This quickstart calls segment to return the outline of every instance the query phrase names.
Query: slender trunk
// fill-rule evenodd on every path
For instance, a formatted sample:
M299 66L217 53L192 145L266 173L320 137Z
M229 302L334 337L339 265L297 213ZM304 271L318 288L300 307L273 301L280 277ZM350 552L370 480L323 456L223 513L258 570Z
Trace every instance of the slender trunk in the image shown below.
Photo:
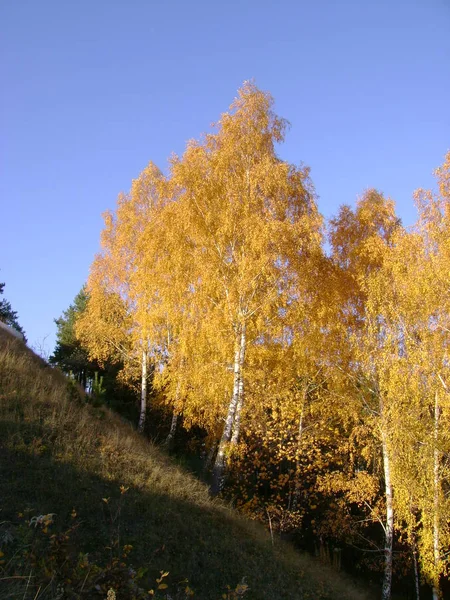
M435 394L434 419L434 453L433 476L434 507L433 524L433 550L434 556L435 578L433 585L433 600L439 600L440 596L439 583L439 564L440 560L439 555L439 488L440 481L439 472L439 465L440 459L438 445L440 409L437 391Z
M146 417L147 405L147 354L146 350L143 350L142 357L142 364L141 387L141 393L140 414L139 418L138 431L142 433L144 430Z
M393 499L393 493L390 468L390 459L388 451L386 432L384 428L384 424L382 424L382 447L384 471L385 483L386 509L385 538L385 547L384 552L385 556L384 567L384 573L382 589L382 600L389 600L391 596L392 570L393 560L393 544L394 522Z
M417 541L416 534L416 529L417 525L415 513L413 508L412 497L410 494L409 504L410 522L411 520L410 531L410 535L412 555L414 574L414 582L415 586L416 600L420 600L420 575L418 559Z
M417 548L416 543L415 536L414 534L413 541L413 545L412 552L414 571L415 590L416 594L416 600L420 600L420 585L419 568L417 556Z
M167 449L171 450L173 446L177 425L179 414L174 410L172 417L171 425L169 433L164 443L164 445Z
M244 387L243 368L245 360L246 340L246 326L244 322L242 327L240 341L240 351L239 362L240 368L238 388L238 401L236 407L232 431L231 444L236 445L239 440L241 417L241 414L244 401Z
M231 438L234 419L239 399L240 369L240 357L241 353L240 334L236 341L234 361L234 370L233 391L231 400L229 404L228 410L213 470L213 479L211 489L212 495L217 495L223 488L225 480L226 460L226 454Z
M300 479L300 461L303 431L304 412L306 399L306 390L303 394L299 422L297 442L296 462L295 479L295 486L292 507L293 510L296 510L298 503L301 488Z
M180 415L177 411L178 401L179 403L180 389L180 380L178 379L177 383L173 413L171 425L169 433L164 443L164 444L169 450L172 448L176 431L178 419Z
M214 456L216 452L217 448L217 442L214 442L211 446L206 457L206 458L203 469L204 473L210 472L209 471L213 462Z

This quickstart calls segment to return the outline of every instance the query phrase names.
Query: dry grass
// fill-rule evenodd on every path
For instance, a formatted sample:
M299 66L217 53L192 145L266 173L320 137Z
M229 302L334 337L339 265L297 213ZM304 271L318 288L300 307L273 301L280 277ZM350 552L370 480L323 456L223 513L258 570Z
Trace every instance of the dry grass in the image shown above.
M76 551L98 555L109 552L112 527L121 544L130 544L134 547L129 557L135 568L146 567L150 581L162 570L171 572L168 578L172 583L188 577L197 599L220 599L227 584L234 586L245 577L250 589L245 597L255 599L301 599L328 598L361 600L370 597L358 589L347 579L285 545L277 542L272 546L270 538L262 528L241 518L228 507L209 497L207 488L192 475L179 468L157 448L138 435L131 427L105 408L95 408L85 403L79 391L69 385L67 379L31 352L19 341L0 331L0 476L1 520L15 521L19 512L30 509L30 514L56 513L55 526L69 522L74 508L80 521L73 543ZM127 488L119 521L112 522L109 510L120 501L120 485ZM101 498L110 499L107 505Z

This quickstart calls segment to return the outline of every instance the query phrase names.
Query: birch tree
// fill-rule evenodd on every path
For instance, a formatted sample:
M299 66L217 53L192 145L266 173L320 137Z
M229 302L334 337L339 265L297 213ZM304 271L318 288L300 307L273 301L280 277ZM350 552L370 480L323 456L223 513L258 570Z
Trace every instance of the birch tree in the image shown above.
M448 572L450 503L447 492L450 478L450 446L448 353L450 326L450 298L448 284L450 257L450 201L449 186L450 154L444 164L437 172L439 194L421 190L415 194L420 219L408 234L402 234L396 244L385 273L371 291L371 295L383 311L389 331L379 356L384 366L384 386L397 415L396 426L393 432L393 443L396 449L393 464L393 473L397 510L402 519L398 528L405 527L414 552L418 552L422 576L433 587L433 598L441 598L440 577Z
M172 161L172 178L179 191L176 210L182 227L183 242L179 245L191 267L183 285L202 320L201 329L206 332L216 361L222 362L220 382L223 391L219 398L219 418L224 420L214 471L214 492L220 491L223 485L228 448L239 440L242 410L245 400L247 383L251 375L248 369L250 355L261 334L278 321L285 319L290 303L301 300L301 282L312 256L319 252L321 219L318 214L307 168L291 165L279 159L274 145L283 142L287 123L272 112L273 99L250 83L245 83L228 112L222 115L215 132L207 135L199 142L190 142L183 156ZM211 364L211 358L203 354L202 361ZM225 407L223 392L230 394Z
M385 519L381 524L384 532L384 574L382 588L382 599L389 600L391 592L394 527L394 510L392 476L392 467L390 406L387 405L385 393L380 384L379 355L380 347L384 336L383 321L377 305L368 303L370 283L383 266L394 236L399 227L399 221L395 214L394 203L390 200L386 200L378 191L370 190L359 200L355 212L348 207L342 207L339 216L331 222L331 236L334 258L342 268L348 290L347 300L343 306L340 316L344 327L343 332L353 350L353 356L348 366L350 376L355 378L361 391L367 417L378 430L383 463L385 510Z
M125 376L136 377L136 369L139 364L141 381L139 431L143 431L146 419L150 361L161 352L161 331L164 327L164 320L161 314L157 275L161 255L159 251L164 228L159 227L161 214L166 200L165 191L165 179L155 165L151 163L133 183L129 194L119 196L116 213L108 212L104 215L105 225L101 238L102 249L92 265L87 287L89 294L88 306L77 326L78 336L89 349L91 357L100 360L113 357L122 358L125 366Z

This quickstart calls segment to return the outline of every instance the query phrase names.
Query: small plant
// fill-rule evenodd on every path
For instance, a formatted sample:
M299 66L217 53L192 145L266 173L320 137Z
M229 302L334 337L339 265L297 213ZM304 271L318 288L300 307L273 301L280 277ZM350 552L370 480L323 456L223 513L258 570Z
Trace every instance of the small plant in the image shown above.
M38 525L43 527L44 534L48 531L48 527L53 523L53 517L57 514L53 513L49 513L49 514L37 516L32 517L29 522L30 527L33 526L36 528Z
M100 376L97 370L94 375L94 379L92 383L92 404L95 406L99 406L105 402L106 389L103 385L103 375Z
M230 586L227 586L227 592L222 595L223 600L238 600L246 594L249 589L249 587L246 582L244 577L240 583L233 589L230 588Z

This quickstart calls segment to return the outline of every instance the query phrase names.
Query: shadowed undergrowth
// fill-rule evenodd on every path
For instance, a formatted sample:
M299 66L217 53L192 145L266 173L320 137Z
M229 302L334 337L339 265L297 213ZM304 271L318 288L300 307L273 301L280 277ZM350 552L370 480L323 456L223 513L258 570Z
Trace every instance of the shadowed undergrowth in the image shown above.
M106 598L108 590L116 589L117 599L138 597L152 589L155 598L198 598L203 599L238 598L241 594L250 599L367 598L349 580L276 540L273 547L270 538L260 526L245 520L217 500L211 500L206 487L194 477L177 466L157 448L142 438L116 415L105 409L89 406L62 374L50 367L18 341L0 330L0 545L0 598L46 599L67 598ZM32 517L53 514L49 521L36 522Z

